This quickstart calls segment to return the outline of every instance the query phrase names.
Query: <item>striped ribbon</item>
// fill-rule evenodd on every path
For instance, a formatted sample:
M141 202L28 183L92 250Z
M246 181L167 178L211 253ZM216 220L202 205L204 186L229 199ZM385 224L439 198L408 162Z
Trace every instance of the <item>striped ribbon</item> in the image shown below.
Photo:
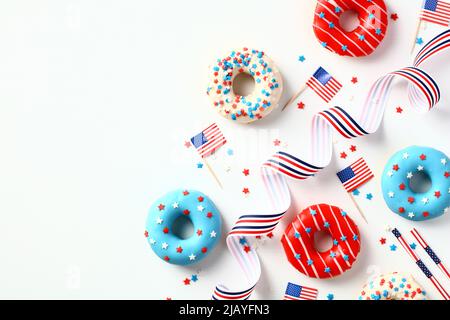
M255 250L244 250L241 244L242 238L249 237L264 236L273 230L288 209L291 203L290 194L286 176L297 180L303 180L313 176L330 163L332 154L332 135L333 131L346 138L354 138L374 133L380 125L394 79L400 77L408 82L408 96L413 107L423 112L430 110L436 105L440 98L440 91L435 81L424 71L418 68L430 58L450 47L450 28L429 41L415 57L413 66L401 69L383 76L372 85L362 110L360 117L356 120L341 107L334 107L320 112L313 117L312 124L312 154L311 161L306 161L283 151L278 152L269 159L262 165L261 172L262 179L272 205L272 209L269 214L243 215L237 221L226 239L227 245L232 254L236 259L244 273L248 282L242 290L231 290L221 284L216 287L212 299L248 299L260 278L261 270L259 258Z

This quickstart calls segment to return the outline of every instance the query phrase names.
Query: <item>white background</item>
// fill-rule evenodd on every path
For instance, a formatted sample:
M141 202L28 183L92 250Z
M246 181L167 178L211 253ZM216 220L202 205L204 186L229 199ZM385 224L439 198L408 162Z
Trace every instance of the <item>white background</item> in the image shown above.
M387 36L377 51L369 57L357 59L340 57L322 49L311 30L315 1L217 0L192 1L42 0L1 1L0 12L0 298L44 298L209 299L214 286L220 281L228 285L242 284L244 279L225 246L225 239L201 264L190 267L178 267L167 264L153 255L143 235L148 208L156 198L174 188L195 188L208 194L219 207L223 217L225 234L239 214L264 212L265 204L257 175L259 164L276 149L271 141L278 139L294 154L308 156L311 116L327 106L310 91L299 98L307 104L305 111L292 105L281 114L278 109L265 119L250 125L239 125L220 118L214 111L205 95L209 63L233 49L245 46L263 50L276 62L285 79L284 103L320 64L345 85L333 102L356 113L371 83L385 73L410 64L410 51L421 0L388 0L389 13L398 12L399 20L390 22ZM398 226L406 235L412 226L417 226L444 261L450 263L448 243L449 215L424 223L411 223L390 212L382 199L380 188L380 175L387 160L395 151L413 144L435 147L449 154L450 86L449 53L425 67L440 84L443 97L439 107L423 116L408 107L404 82L395 85L381 129L372 136L335 145L338 153L354 143L375 172L376 178L362 188L359 202L369 220L369 226L360 218L335 175L336 171L349 163L336 160L313 180L290 183L294 203L272 239L258 242L263 274L253 298L281 299L287 281L318 288L320 300L332 292L336 299L355 299L367 277L379 272L399 271L413 274L435 300L441 298L401 248L392 253L387 245L398 244L385 230L387 225ZM286 260L279 239L288 221L304 207L323 201L345 208L359 225L363 243L362 250L352 270L333 280L310 279L296 271ZM184 142L212 122L217 122L230 141L210 161L225 186L221 190L205 169L198 169L196 151L184 147ZM429 24L423 35L425 40L442 29ZM200 280L187 287L182 280L195 272ZM419 247L418 252L439 278L443 278ZM241 192L243 187L250 187L251 193L245 198ZM246 178L241 173L243 168L249 168L252 174ZM358 76L358 85L350 83L352 76ZM388 238L385 246L378 244L381 237ZM403 114L395 113L396 106L403 106ZM303 64L297 60L300 54L307 58ZM371 201L364 198L370 191L374 197Z

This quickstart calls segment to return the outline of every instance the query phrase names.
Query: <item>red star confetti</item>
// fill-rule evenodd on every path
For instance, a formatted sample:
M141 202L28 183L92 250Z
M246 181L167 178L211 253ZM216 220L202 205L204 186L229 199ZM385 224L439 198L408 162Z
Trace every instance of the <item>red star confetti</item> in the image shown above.
M208 212L206 216L208 217L206 218L212 218L213 216L212 212Z
M205 199L201 196L200 195L197 199L199 202L203 202L204 200Z
M425 154L421 154L420 157L421 160L424 161L426 160L426 155Z
M390 16L390 17L393 21L397 21L398 19L398 14L396 13L392 13Z
M281 142L279 139L275 139L274 142L273 140L274 146L280 146Z
M250 250L251 252L251 250L250 246L246 245L245 244L244 248L243 248L246 253L248 253Z
M187 216L188 215L190 214L190 211L187 209L186 208L183 212L183 214Z
M405 190L406 187L404 183L402 183L399 185L399 189L401 190Z
M408 197L408 201L411 205L412 204L415 202L415 198L413 197Z
M441 194L441 192L439 191L435 191L434 194L436 198L440 198Z
M393 170L398 171L399 169L399 168L398 164L394 164L393 166Z
M246 195L250 193L249 189L245 187L246 188L243 188L242 192Z
M176 248L177 253L182 253L183 251L183 250L181 246L180 246Z
M183 195L185 196L189 195L189 193L186 189L184 192L183 190Z
M167 256L165 256L164 259L166 261L170 261L170 258Z
M165 227L163 230L163 231L166 235L169 231L168 227Z
M271 232L267 234L267 237L271 239L273 237L273 233Z
M191 146L191 145L190 141L186 141L184 144L184 145L186 148L190 148Z
M405 212L405 208L403 207L399 207L398 212L400 213L404 213Z
M159 211L161 211L165 209L165 205L164 204L160 204L158 207Z
M191 280L187 278L186 277L183 281L185 285L190 285Z
M305 104L303 102L299 102L298 104L297 102L297 107L298 109L303 110L305 108Z
M382 246L383 245L386 243L386 238L382 238L384 237L380 238L380 240L379 240Z
M198 229L196 233L197 233L198 236L201 236L203 233L204 232L200 229Z
M245 175L243 176L248 176L250 174L250 170L248 169L244 169L242 173Z
M345 159L347 158L347 154L345 152L341 152L340 154L340 158Z
M429 215L429 212L423 212L423 216L426 217L430 216Z
M396 112L400 114L404 111L403 110L399 105L396 109Z
M166 300L169 301L173 299L170 297L166 297L165 301Z
M201 250L203 254L204 253L205 254L206 253L208 249L205 247L204 246Z
M149 235L148 231L147 230L146 232L145 230L144 235L147 239Z
M358 78L354 76L355 77L352 77L351 81L354 85L355 84L358 82Z
M357 149L355 145L351 145L350 147L350 151L352 152L356 152Z
M450 172L445 172L444 175L445 178L449 178L450 176Z

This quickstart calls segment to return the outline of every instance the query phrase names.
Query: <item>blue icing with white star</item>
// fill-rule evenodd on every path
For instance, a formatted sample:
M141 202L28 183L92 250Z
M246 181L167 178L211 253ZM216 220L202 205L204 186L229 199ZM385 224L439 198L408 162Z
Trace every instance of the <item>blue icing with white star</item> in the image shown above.
M151 207L147 218L145 235L149 244L157 256L169 263L180 265L186 265L195 263L203 259L216 246L221 235L221 219L220 214L214 204L207 196L200 192L192 190L176 190L167 194L155 201ZM189 219L192 223L194 230L192 235L184 240L172 232L174 224L179 218L184 216Z
M427 147L412 146L398 152L392 156L385 167L382 178L382 190L385 201L389 208L394 212L407 219L415 221L421 221L435 218L447 212L450 205L450 168L449 159L442 151ZM418 174L428 176L431 181L431 186L429 190L425 192L414 192L410 186L410 181Z

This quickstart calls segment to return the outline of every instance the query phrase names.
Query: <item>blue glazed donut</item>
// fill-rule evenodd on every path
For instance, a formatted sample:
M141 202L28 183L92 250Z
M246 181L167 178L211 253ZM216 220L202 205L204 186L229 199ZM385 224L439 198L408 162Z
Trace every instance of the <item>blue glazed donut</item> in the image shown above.
M382 190L385 201L389 208L394 212L407 219L415 221L421 221L435 218L448 211L450 203L450 167L448 157L442 152L432 148L427 147L411 146L394 154L388 162L384 170L382 178ZM431 188L427 191L422 193L412 191L410 184L410 180L417 174L425 174L431 181Z
M147 218L145 236L153 251L163 260L170 263L180 265L185 265L192 264L201 260L214 248L221 236L221 218L219 212L213 203L207 196L200 192L192 190L178 190L169 193L155 201L150 210ZM194 226L194 232L192 236L186 239L182 239L173 233L173 226L175 221L182 216L189 218Z

